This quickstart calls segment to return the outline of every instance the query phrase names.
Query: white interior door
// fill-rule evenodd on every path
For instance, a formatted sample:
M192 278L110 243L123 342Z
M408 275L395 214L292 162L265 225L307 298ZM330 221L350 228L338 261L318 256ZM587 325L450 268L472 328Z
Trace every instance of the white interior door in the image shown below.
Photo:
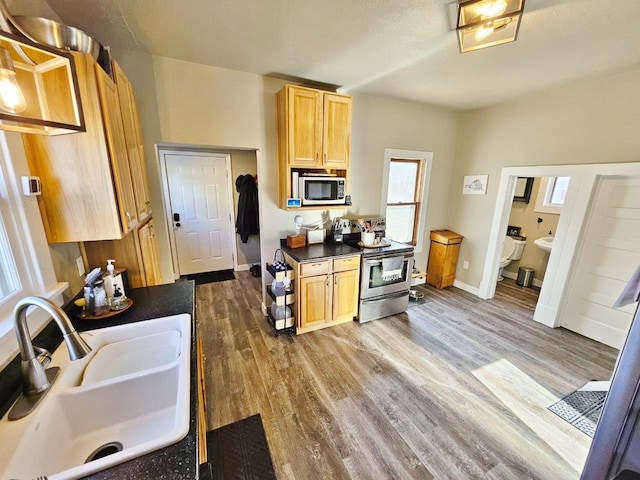
M604 178L600 183L590 218L583 236L585 240L577 262L577 268L571 288L568 293L567 302L563 317L562 326L588 337L616 348L621 348L626 337L633 314L633 306L617 309L610 308L640 263L640 177L628 177L626 178Z
M164 155L166 166L172 216L173 220L176 251L180 275L229 269L233 268L232 243L233 228L229 192L227 165L227 155L182 153L177 152Z

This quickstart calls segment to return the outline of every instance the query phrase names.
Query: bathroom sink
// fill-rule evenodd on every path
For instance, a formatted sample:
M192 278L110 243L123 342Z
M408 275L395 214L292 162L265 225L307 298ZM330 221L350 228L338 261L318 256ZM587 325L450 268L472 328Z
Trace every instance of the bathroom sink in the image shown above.
M0 452L0 463L0 478L31 479L45 474L49 480L76 479L110 467L172 444L182 439L189 431L191 318L185 314L86 332L81 335L92 348L92 352L84 358L70 363L64 343L54 352L52 365L61 367L62 372L50 391L34 412L18 421L8 421L5 416L0 422L0 435L3 439Z
M535 246L548 253L550 253L553 245L554 239L556 237L550 236L546 236L548 237L543 237L538 239L534 241Z

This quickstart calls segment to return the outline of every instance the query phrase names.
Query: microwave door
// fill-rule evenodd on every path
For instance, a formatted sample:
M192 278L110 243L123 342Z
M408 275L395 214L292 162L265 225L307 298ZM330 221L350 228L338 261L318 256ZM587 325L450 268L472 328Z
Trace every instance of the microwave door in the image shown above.
M305 198L310 200L323 201L329 201L335 199L335 194L334 190L336 189L335 182L331 181L307 181L306 184Z

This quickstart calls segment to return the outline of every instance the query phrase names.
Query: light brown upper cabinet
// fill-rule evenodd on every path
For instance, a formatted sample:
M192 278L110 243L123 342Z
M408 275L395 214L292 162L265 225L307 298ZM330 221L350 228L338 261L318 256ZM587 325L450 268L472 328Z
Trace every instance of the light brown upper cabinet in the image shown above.
M286 209L286 199L292 196L291 181L291 171L326 173L347 177L350 153L352 97L305 87L286 85L277 93L277 128L279 179L279 206Z
M42 194L38 200L47 237L50 243L119 239L137 226L141 219L139 212L147 207L142 200L142 208L136 200L137 196L134 187L140 184L146 185L146 173L142 162L130 161L130 157L123 118L130 120L130 112L121 113L121 95L112 79L100 68L89 54L72 52L75 60L81 99L85 117L86 132L55 137L44 137L32 135L22 135L31 173L42 179Z
M117 62L113 61L113 72L118 94L124 130L124 135L131 173L137 209L137 215L141 223L151 212L151 205L144 156L144 150L140 124L138 118L138 111L132 85Z

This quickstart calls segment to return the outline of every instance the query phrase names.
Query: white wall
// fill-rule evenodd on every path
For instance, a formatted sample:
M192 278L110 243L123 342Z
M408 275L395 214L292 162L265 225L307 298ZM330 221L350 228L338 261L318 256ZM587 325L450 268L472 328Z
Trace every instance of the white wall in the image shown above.
M434 229L448 228L448 204L461 117L460 113L450 109L355 94L353 102L353 116L350 179L350 188L354 204L350 211L359 214L383 214L381 199L384 153L385 148L424 151L433 152L433 163L424 229L426 233ZM429 234L423 235L423 246L415 258L417 269L426 270L428 256Z
M638 92L640 69L630 72L549 91L484 109L465 113L463 117L459 148L450 197L450 227L465 237L461 247L456 279L473 287L479 287L482 277L501 169L506 166L521 166L636 162L640 160L640 136L638 132L640 113L640 96ZM487 195L461 195L463 176L470 174L490 174ZM471 262L468 271L460 268L464 260Z
M294 231L294 212L286 212L277 208L277 178L275 93L285 84L281 80L161 57L153 57L161 138L163 142L258 149L258 173L261 196L261 236L263 240L262 261L270 260L279 244L279 239ZM380 214L380 204L384 147L434 151L434 165L426 229L440 228L446 224L446 206L453 167L460 114L446 109L359 95L354 96L350 177L350 187L353 198L353 205L348 213ZM320 219L320 211L312 212L304 211L305 224ZM419 265L426 268L426 251L423 252ZM333 216L341 215L342 211L332 211Z

